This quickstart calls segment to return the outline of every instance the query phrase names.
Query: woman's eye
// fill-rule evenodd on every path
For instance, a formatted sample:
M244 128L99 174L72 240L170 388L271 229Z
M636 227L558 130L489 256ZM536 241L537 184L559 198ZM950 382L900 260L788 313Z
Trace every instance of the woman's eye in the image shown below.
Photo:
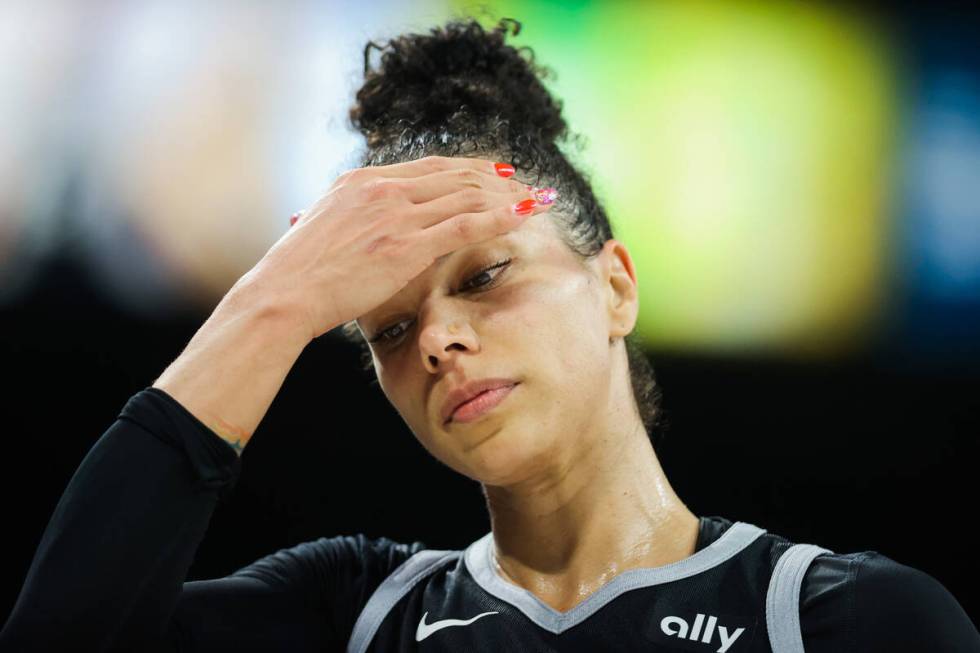
M486 275L491 271L509 264L513 260L509 258L498 262L482 270L475 275L469 278L458 290L465 291L471 288L488 288L496 285L499 274L492 276L489 282L473 284L473 283ZM380 341L391 342L395 341L401 334L400 332L396 333L400 328L404 332L402 325L407 322L402 322L380 332L370 341L372 344Z
M404 322L395 325L387 329L378 332L378 334L369 341L373 344L382 341L392 341L398 336L390 334L400 328Z
M507 259L498 262L484 269L464 283L460 288L460 290L467 290L469 285L470 284L488 273L492 270L502 267L510 262L512 259ZM490 282L486 283L476 284L476 287L486 287L494 284L499 276L499 274L492 277Z

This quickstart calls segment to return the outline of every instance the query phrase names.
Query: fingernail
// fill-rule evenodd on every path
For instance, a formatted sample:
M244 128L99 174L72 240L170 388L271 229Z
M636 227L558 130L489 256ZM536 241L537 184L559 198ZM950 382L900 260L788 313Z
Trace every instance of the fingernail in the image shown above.
M505 163L498 162L494 164L495 169L498 175L506 178L511 176L515 174L515 169L512 165Z
M292 226L293 226L298 220L301 216L303 212L299 211L292 214L289 221L291 227Z
M526 199L517 203L512 206L512 211L519 215L526 215L532 212L539 203L534 199Z

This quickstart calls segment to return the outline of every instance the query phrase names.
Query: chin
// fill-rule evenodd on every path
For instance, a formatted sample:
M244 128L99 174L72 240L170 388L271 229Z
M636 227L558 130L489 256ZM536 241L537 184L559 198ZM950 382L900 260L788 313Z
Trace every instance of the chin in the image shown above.
M486 440L464 453L460 453L461 462L466 471L461 472L473 479L487 485L501 486L515 483L530 476L533 469L540 466L541 459L544 454L529 438L519 432L511 431L504 427Z

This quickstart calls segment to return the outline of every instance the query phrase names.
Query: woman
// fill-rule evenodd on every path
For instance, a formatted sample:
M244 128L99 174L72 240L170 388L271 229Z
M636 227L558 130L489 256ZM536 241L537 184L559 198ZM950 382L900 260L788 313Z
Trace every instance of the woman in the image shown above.
M586 181L555 145L568 134L560 110L539 81L543 71L505 42L509 20L487 33L476 22L454 22L427 35L409 35L365 50L365 79L350 117L368 139L363 166L342 176L231 289L182 353L151 386L132 397L77 470L45 532L17 604L0 638L5 650L143 650L720 651L980 650L980 636L956 600L933 577L872 551L838 554L811 544L796 544L749 523L693 514L671 489L648 435L656 433L659 394L651 371L629 338L638 314L637 279L629 251L613 237L608 220ZM432 551L421 544L352 536L326 537L271 554L222 579L184 582L216 503L231 490L240 471L240 455L307 342L336 327L361 344L383 391L424 447L443 463L483 485L493 530L461 551ZM372 48L382 49L380 69L368 65Z

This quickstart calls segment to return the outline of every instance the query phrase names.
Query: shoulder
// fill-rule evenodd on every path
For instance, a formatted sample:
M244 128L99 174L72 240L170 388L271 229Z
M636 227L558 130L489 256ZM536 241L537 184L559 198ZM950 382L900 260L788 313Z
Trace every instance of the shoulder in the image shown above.
M959 602L943 584L925 571L903 564L875 551L870 551L861 557L855 571L854 592L855 610L860 617L857 631L858 641L874 642L879 648L883 640L891 644L890 649L905 646L907 650L939 650L980 651L980 634Z
M371 538L363 534L355 534L320 538L274 552L233 573L232 576L254 578L276 587L286 594L299 599L301 604L328 622L338 641L346 641L360 612L372 594L389 575L414 554L427 548L423 542L399 542L386 537Z
M321 595L317 598L331 599L344 594L362 595L371 592L383 579L414 554L426 548L423 542L399 542L386 537L371 538L363 534L319 538L276 551L233 573L232 575L256 577L271 583L282 583L305 586Z
M924 571L901 563L876 551L864 551L847 554L823 554L814 559L803 580L800 610L804 641L847 642L859 651L934 650L980 651L980 634L960 604L942 583Z

